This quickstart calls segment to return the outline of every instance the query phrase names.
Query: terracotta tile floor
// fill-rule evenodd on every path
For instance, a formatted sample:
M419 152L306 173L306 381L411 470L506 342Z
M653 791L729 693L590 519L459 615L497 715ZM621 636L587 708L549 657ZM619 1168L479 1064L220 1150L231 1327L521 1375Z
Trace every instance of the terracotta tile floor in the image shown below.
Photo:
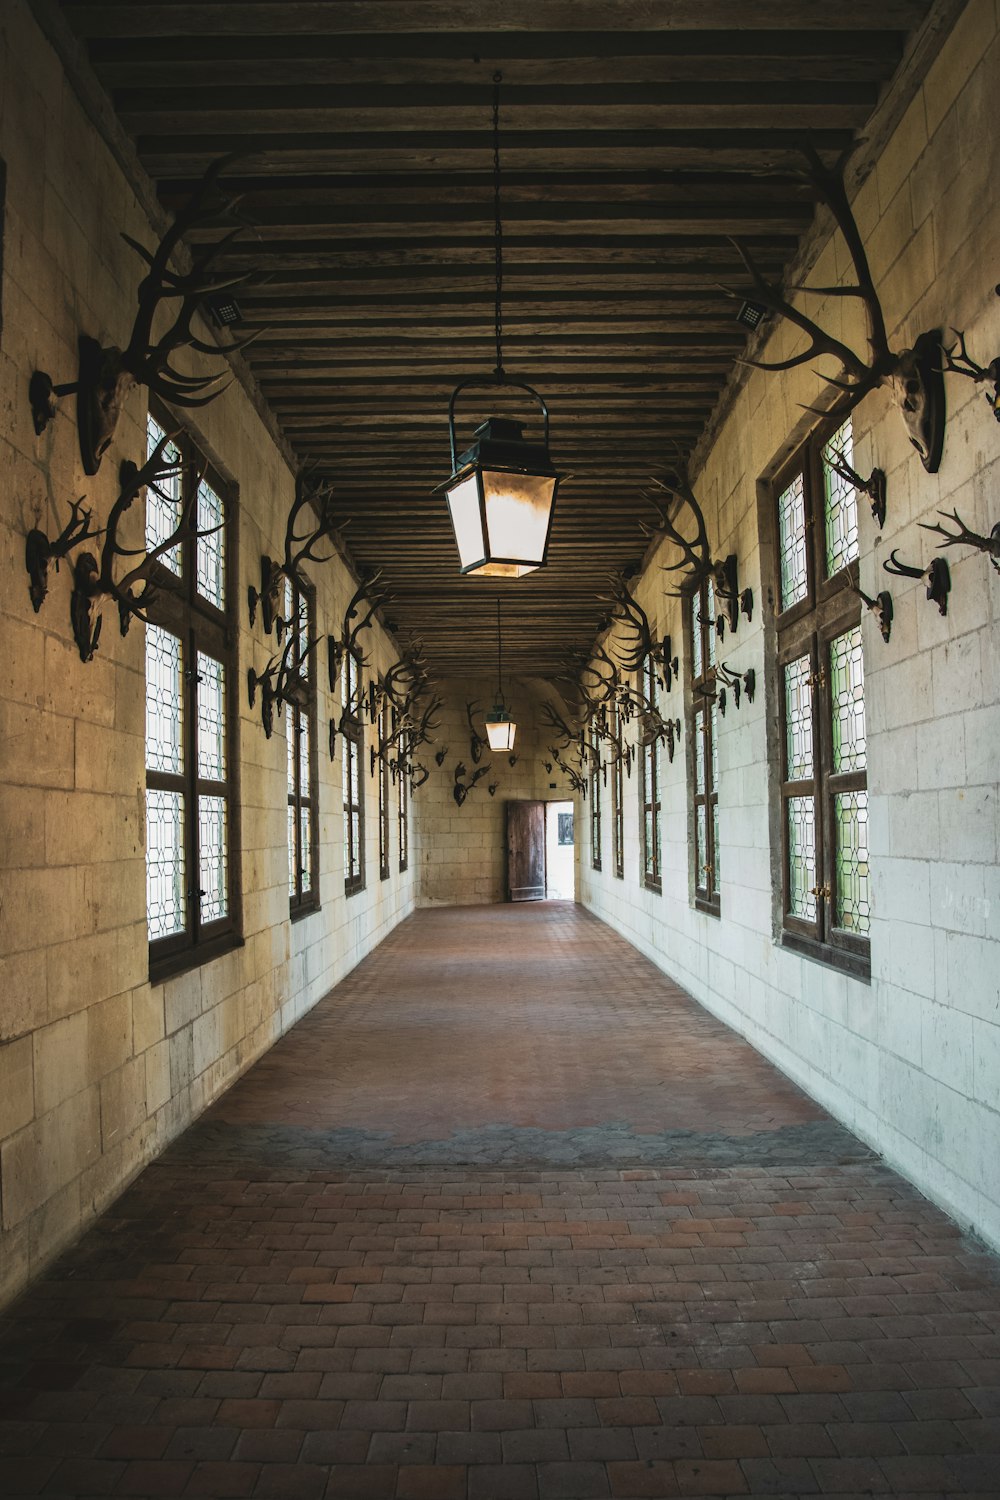
M1000 1266L724 1027L705 1014L608 929L568 904L422 912L401 927L136 1183L0 1326L0 1495L379 1497L403 1500L784 1495L1000 1496Z

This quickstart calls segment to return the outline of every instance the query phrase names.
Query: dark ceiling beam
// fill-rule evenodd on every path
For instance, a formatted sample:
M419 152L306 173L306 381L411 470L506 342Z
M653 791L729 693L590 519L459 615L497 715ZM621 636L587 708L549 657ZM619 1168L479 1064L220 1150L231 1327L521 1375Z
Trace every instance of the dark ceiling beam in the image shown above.
M308 34L343 37L392 34L399 38L431 33L456 33L466 38L482 29L482 0L382 0L374 7L369 0L341 0L333 6L326 0L243 0L239 3L136 3L130 0L84 0L69 7L77 30L88 37L167 36L192 37ZM535 0L506 0L502 6L490 7L489 37L510 33L675 32L812 30L821 32L907 30L920 22L927 7L918 0L841 0L835 5L803 5L797 0L755 0L750 12L745 0L671 0L669 5L650 5L647 0L549 0L542 6Z
M758 30L749 24L722 30L682 29L666 30L632 29L612 25L609 29L562 32L470 29L464 32L395 33L387 28L345 37L303 32L206 34L202 31L170 36L143 31L129 37L121 27L109 35L98 35L87 27L92 63L101 74L150 64L161 78L165 64L213 69L221 66L241 70L261 64L270 83L281 63L354 68L371 60L381 68L396 62L449 66L479 58L482 67L511 61L543 64L548 75L553 59L566 66L633 67L678 61L685 67L737 65L745 71L749 59L755 69L769 60L783 67L823 67L843 61L877 66L883 77L903 55L899 29L839 30L832 24L817 30L801 30L797 17L780 29Z

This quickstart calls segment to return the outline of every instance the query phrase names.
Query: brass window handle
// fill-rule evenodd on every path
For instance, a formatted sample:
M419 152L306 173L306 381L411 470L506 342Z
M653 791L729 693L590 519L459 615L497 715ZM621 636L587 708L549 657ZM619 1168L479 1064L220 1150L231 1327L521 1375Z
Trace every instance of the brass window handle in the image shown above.
M812 887L808 893L819 898L828 900L832 898L832 892L831 887L827 884Z

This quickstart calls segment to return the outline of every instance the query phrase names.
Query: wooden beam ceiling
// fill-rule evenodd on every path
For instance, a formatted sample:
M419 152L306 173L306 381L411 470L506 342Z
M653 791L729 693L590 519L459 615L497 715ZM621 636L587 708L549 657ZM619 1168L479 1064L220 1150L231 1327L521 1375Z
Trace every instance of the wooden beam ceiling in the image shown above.
M832 162L862 130L931 0L841 0L830 6L783 0L503 0L285 0L252 4L242 0L63 0L62 8L167 205L178 202L213 158L241 152L228 177L253 228L225 254L224 268L256 275L239 296L245 332L260 335L246 358L291 448L334 478L348 546L361 569L381 569L394 598L385 615L424 646L433 669L443 676L492 672L497 591L503 595L505 654L511 675L548 677L591 642L603 616L608 573L642 556L645 482L675 451L690 452L705 428L745 338L720 284L748 285L730 235L746 240L767 272L782 274L814 209L795 171L807 138ZM457 381L493 367L492 73L502 69L501 119L505 364L549 402L555 462L573 476L560 491L548 569L506 586L461 579L443 500L431 492L448 472L447 400ZM487 410L470 396L460 442Z

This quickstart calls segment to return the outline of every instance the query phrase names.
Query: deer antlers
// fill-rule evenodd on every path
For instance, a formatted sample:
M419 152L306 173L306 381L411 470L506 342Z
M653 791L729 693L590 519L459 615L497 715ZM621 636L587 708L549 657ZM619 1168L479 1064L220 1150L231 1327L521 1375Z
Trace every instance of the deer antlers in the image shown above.
M620 666L627 674L639 671L647 658L655 652L647 615L629 590L626 575L622 572L611 577L611 598L602 595L603 602L611 602L613 606L612 620L621 626L625 634L625 639L614 643Z
M119 526L139 493L149 485L167 502L173 498L160 487L164 481L176 475L182 467L182 460L164 462L164 452L174 438L165 433L141 468L126 459L120 467L120 491L108 519L100 562L89 552L82 553L75 564L71 614L74 634L83 662L91 660L97 648L101 629L101 616L94 622L93 613L98 600L108 596L118 603L121 634L126 634L133 615L145 621L148 608L161 586L174 586L174 575L158 565L159 559L186 541L214 534L226 524L199 530L196 520L198 485L192 485L190 498L184 505L176 528L151 550L123 548L118 539ZM143 559L117 580L114 571L116 558L138 556ZM138 594L133 589L141 584Z
M149 267L137 290L138 308L126 347L104 346L84 335L79 338L79 375L75 383L56 386L44 372L34 371L29 389L36 434L42 432L55 412L56 397L76 391L81 456L86 474L95 474L115 432L123 404L134 386L143 385L173 406L202 407L222 392L218 385L224 372L201 376L185 376L173 368L170 361L175 351L186 346L204 354L219 356L219 347L199 340L191 330L192 319L207 296L245 282L246 275L219 279L208 274L214 257L244 229L241 223L217 242L193 254L189 273L171 271L169 264L185 233L208 226L221 213L218 201L208 202L209 194L218 188L219 174L237 158L230 154L211 164L186 205L180 210L153 253L124 232L121 236ZM180 304L171 326L156 342L152 342L152 326L162 301L180 299ZM237 201L222 199L221 212L232 216ZM253 341L248 339L223 352L237 352Z
M261 558L261 585L259 591L251 585L248 589L249 616L251 628L255 622L257 604L261 606L264 631L268 635L276 625L279 643L285 623L279 609L279 589L283 580L300 587L303 582L302 564L307 561L320 564L330 561L335 554L318 555L315 550L322 539L330 539L335 531L331 509L332 483L328 480L316 479L303 470L296 476L294 499L287 518L283 560L279 563L264 554ZM296 529L301 513L311 505L318 515L318 521L299 535Z
M95 539L101 534L101 528L90 528L91 510L84 508L82 495L78 500L71 502L71 517L57 538L52 541L37 527L28 532L25 545L25 566L29 576L29 593L34 611L38 613L47 595L48 587L48 564L53 560L58 571L59 562L68 556L72 549L88 540Z
M808 345L804 351L780 361L745 359L740 362L766 371L783 371L807 364L819 356L830 355L840 363L842 375L823 377L844 395L844 411L850 411L879 384L891 387L911 440L927 472L936 472L940 464L944 427L944 396L940 329L920 335L912 348L896 352L890 349L883 310L873 281L864 246L840 176L828 170L813 147L806 143L802 148L806 163L804 175L818 197L831 211L848 247L856 279L852 285L817 287L798 285L789 289L817 296L860 299L865 310L868 328L868 358L829 333L791 303L778 285L767 280L742 242L733 241L752 281L754 300L783 317L807 335ZM724 286L725 293L742 301L743 293Z
M658 504L651 495L646 497L657 510L660 520L660 532L681 549L682 556L679 562L665 566L664 570L670 572L686 569L683 589L669 592L676 598L690 593L708 578L712 580L717 599L722 601L731 632L737 630L740 609L750 617L753 606L752 590L747 589L740 594L736 553L732 553L722 560L713 560L704 515L689 483L683 473L676 471L672 474L653 478L652 482L680 505L687 504L695 520L696 534L693 541L684 536L671 521L666 508Z
M994 568L1000 573L1000 523L994 526L989 537L970 531L958 514L956 509L951 512L938 511L939 515L952 520L959 529L957 532L950 532L939 523L918 523L922 528L942 536L944 540L939 543L939 548L959 544L968 545L988 555Z
M958 343L943 350L945 357L944 371L954 373L973 379L977 383L992 383L993 392L985 391L984 396L996 420L1000 423L1000 357L995 358L985 367L976 363L967 352L964 332L952 328ZM956 357L955 351L957 347L958 353Z

